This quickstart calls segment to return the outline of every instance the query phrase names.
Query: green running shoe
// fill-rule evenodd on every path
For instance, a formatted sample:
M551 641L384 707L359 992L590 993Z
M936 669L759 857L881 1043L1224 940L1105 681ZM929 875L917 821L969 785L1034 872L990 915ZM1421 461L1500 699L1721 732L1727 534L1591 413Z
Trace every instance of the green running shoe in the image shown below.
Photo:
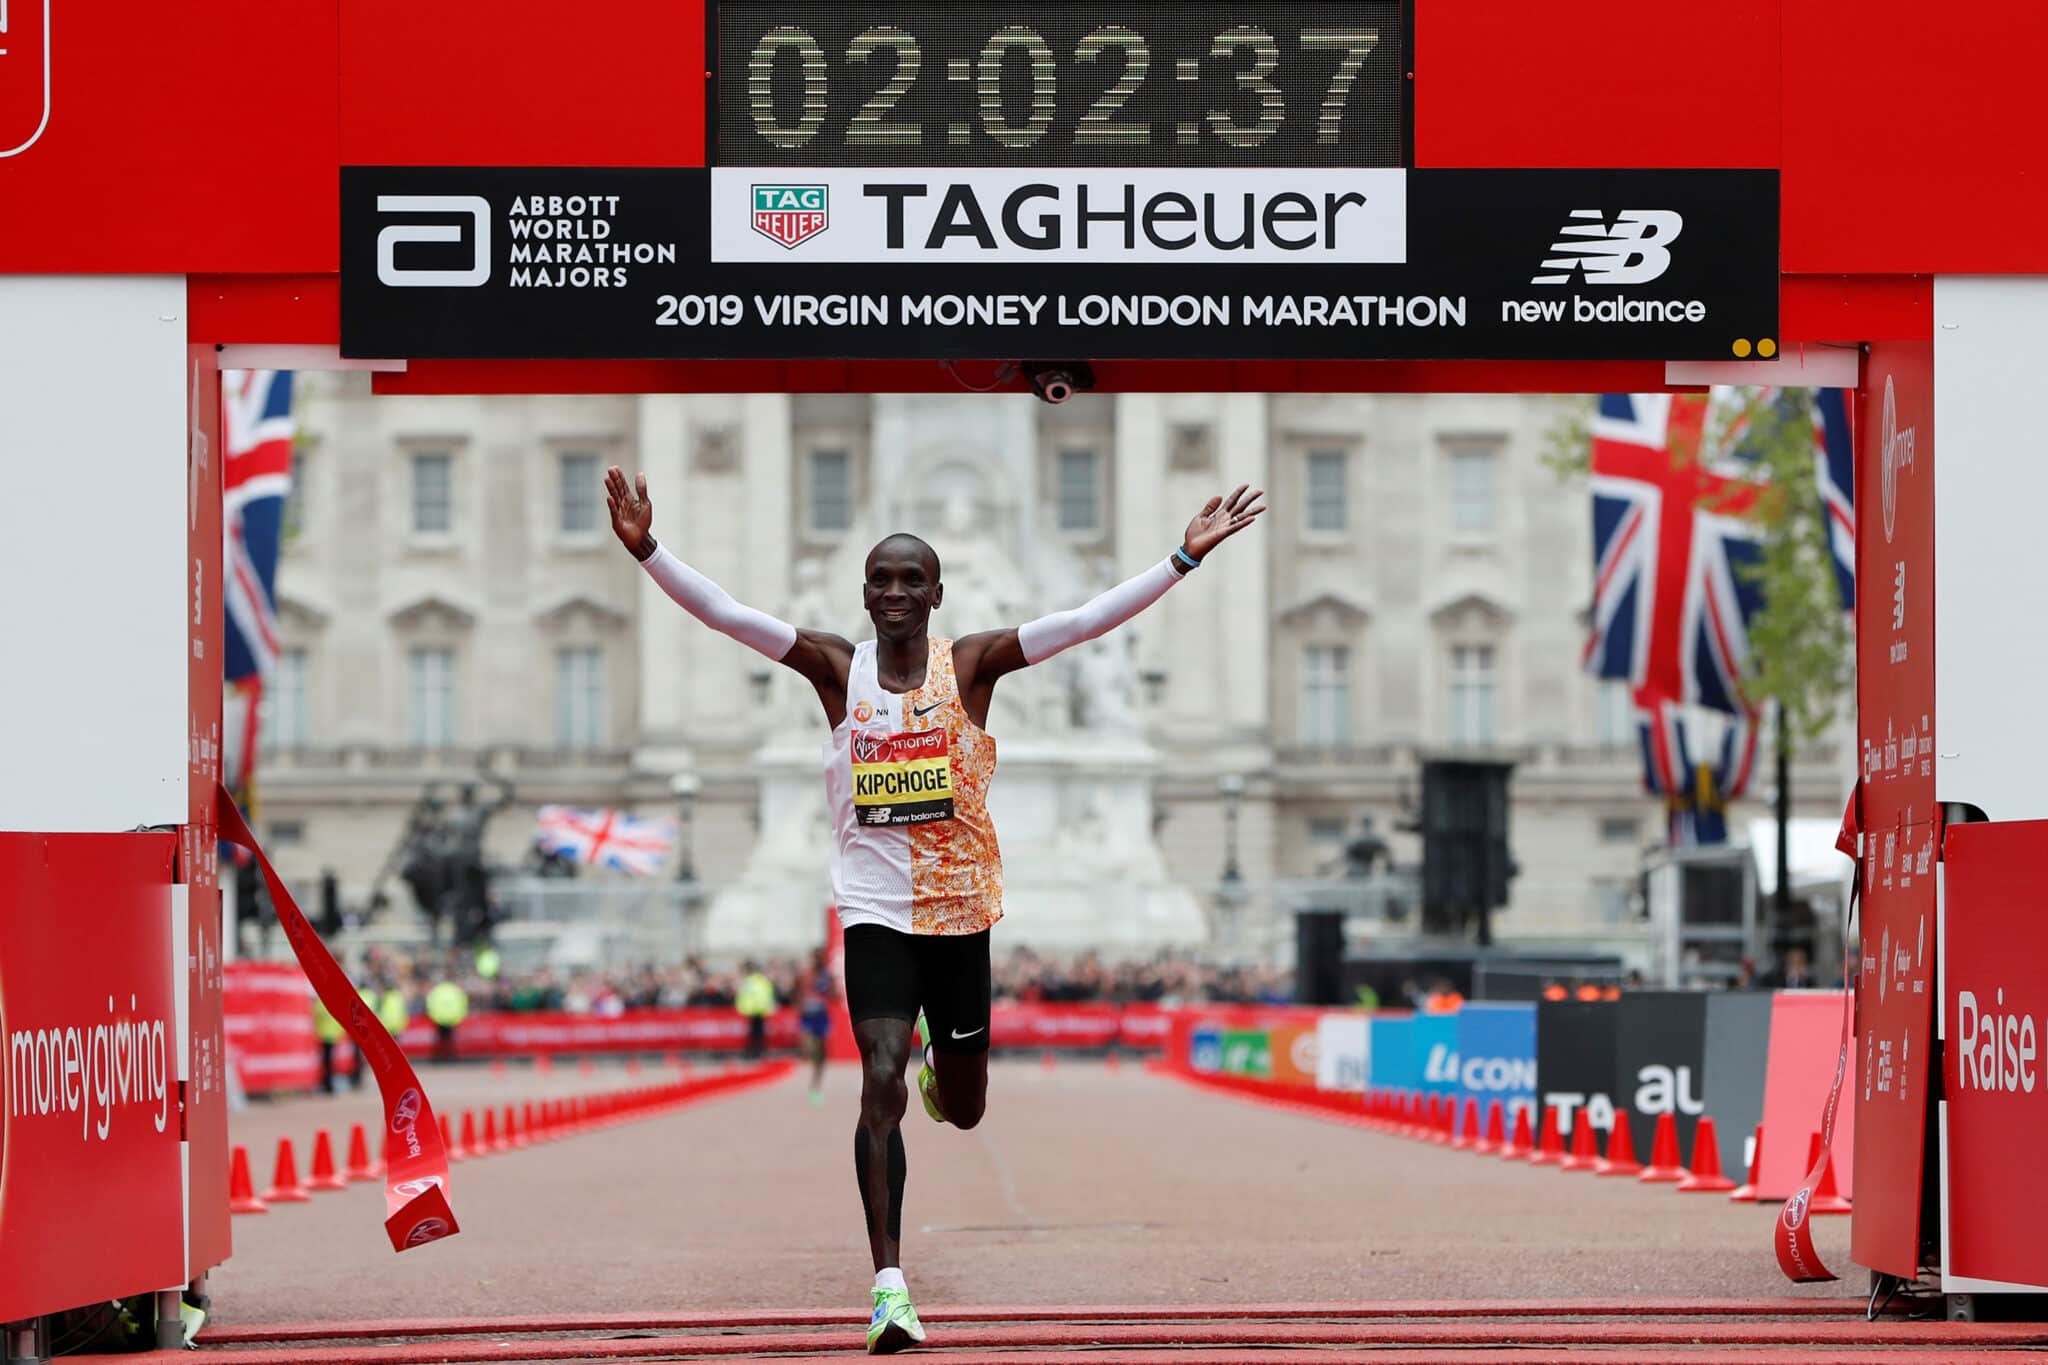
M918 1088L925 1111L934 1121L942 1123L947 1122L938 1100L938 1080L931 1062L931 1050L927 1046L924 1061L918 1080Z
M905 1290L873 1289L874 1309L867 1333L867 1350L869 1354L890 1354L924 1342L926 1335Z

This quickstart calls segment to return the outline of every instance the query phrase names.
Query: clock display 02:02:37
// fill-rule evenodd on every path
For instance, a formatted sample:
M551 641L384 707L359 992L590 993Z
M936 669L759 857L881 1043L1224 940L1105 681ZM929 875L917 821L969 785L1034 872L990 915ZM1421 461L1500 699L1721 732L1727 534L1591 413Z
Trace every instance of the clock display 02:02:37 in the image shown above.
M717 163L754 166L977 165L1399 166L1403 161L1405 60L1400 0L1297 0L1012 4L839 4L728 0L717 7Z

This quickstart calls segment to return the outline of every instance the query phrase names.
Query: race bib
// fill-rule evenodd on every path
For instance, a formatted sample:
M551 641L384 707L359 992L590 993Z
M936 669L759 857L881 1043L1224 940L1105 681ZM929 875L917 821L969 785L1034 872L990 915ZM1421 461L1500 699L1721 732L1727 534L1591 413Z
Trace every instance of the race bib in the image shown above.
M949 731L935 730L889 734L856 731L851 738L851 754L854 810L857 824L873 826L912 825L953 818L954 809Z

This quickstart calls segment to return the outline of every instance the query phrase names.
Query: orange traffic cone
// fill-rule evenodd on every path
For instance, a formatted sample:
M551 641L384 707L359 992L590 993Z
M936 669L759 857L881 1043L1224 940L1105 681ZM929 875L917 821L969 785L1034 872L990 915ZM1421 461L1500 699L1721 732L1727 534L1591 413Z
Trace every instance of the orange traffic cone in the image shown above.
M1835 1161L1831 1159L1809 1204L1808 1213L1815 1215L1846 1215L1851 1213L1853 1206L1850 1200L1840 1196L1834 1173ZM1809 1149L1808 1170L1819 1160L1822 1148L1822 1134L1817 1130L1811 1136Z
M1560 1169L1566 1171L1591 1171L1596 1168L1600 1158L1596 1129L1586 1110L1582 1107L1576 1113L1573 1119L1571 1145L1569 1151L1558 1164Z
M551 1074L553 1070L553 1059L551 1054L541 1053L536 1058L534 1063L536 1072L540 1074Z
M1727 1192L1735 1189L1735 1182L1727 1178L1722 1171L1715 1127L1710 1116L1702 1115L1697 1121L1692 1162L1689 1176L1677 1186L1679 1192Z
M1639 1180L1652 1183L1677 1183L1685 1179L1687 1174L1681 1163L1674 1115L1668 1111L1659 1115L1653 1137L1653 1144L1650 1162L1638 1175Z
M1505 1144L1504 1116L1500 1100L1491 1100L1488 1105L1486 1125L1481 1135L1475 1140L1472 1149L1476 1154L1491 1155L1502 1150Z
M520 1127L521 1145L526 1145L543 1140L544 1134L537 1126L536 1106L531 1102L526 1102L523 1107Z
M496 1154L506 1150L506 1145L500 1136L496 1124L494 1111L487 1107L484 1114L481 1136L483 1154Z
M312 1167L308 1187L311 1191L329 1191L344 1189L346 1183L336 1171L330 1135L325 1128L317 1130L312 1159Z
M352 1126L347 1164L344 1174L348 1182L362 1182L375 1180L379 1173L370 1161L364 1127L359 1123Z
M1555 1108L1544 1106L1536 1149L1527 1157L1531 1165L1552 1165L1561 1164L1564 1155Z
M444 1152L450 1161L460 1161L466 1157L466 1153L455 1144L448 1115L444 1113L436 1115Z
M1763 1126L1760 1122L1754 1130L1746 1182L1730 1193L1730 1202L1758 1202L1756 1183L1761 1166Z
M279 1141L275 1162L273 1185L263 1196L265 1203L290 1202L305 1202L310 1200L310 1194L301 1183L296 1168L295 1152L289 1137L282 1137Z
M235 1214L259 1214L268 1212L267 1204L254 1194L246 1147L238 1145L233 1148L231 1163L230 1196L230 1211Z
M459 1158L466 1159L485 1155L485 1151L479 1143L473 1110L465 1110L462 1119Z
M1642 1166L1634 1157L1632 1141L1632 1126L1626 1114L1618 1114L1609 1134L1607 1153L1594 1167L1596 1176L1611 1177L1631 1177L1639 1175Z
M504 1105L503 1142L507 1149L523 1149L527 1144L526 1136L517 1125L514 1105Z
M1457 1126L1449 1145L1457 1150L1470 1150L1478 1140L1479 1117L1476 1099L1466 1098L1461 1110L1453 1100L1453 1110L1458 1113Z
M1525 1105L1516 1105L1514 1125L1510 1139L1501 1146L1499 1154L1505 1160L1526 1160L1531 1157L1533 1140L1529 1108Z

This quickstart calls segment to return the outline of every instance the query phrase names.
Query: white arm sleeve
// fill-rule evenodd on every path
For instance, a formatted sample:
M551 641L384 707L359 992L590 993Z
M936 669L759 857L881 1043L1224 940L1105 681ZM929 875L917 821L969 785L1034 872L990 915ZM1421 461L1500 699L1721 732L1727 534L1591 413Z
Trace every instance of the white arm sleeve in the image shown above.
M1164 593L1184 576L1170 558L1105 591L1081 607L1047 615L1018 628L1019 641L1026 663L1035 665L1071 647L1096 638L1127 621L1158 600Z
M665 546L658 546L656 552L642 563L650 577L677 603L706 625L754 649L772 661L780 661L796 643L796 628L766 613L737 603L726 591L673 555Z

